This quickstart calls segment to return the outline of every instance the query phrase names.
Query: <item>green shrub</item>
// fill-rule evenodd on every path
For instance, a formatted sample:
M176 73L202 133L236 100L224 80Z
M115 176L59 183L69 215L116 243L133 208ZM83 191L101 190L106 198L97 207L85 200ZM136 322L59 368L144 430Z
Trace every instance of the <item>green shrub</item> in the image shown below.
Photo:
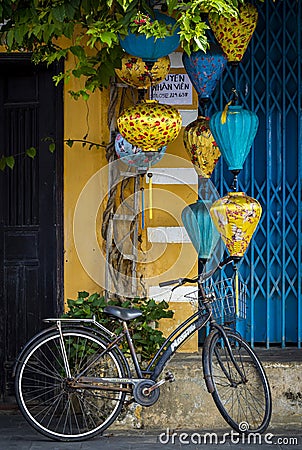
M142 316L127 323L131 333L135 348L137 353L141 355L141 362L145 365L153 356L163 343L165 339L162 332L158 328L160 318L173 318L173 311L168 310L169 305L166 301L156 302L152 299L142 298L136 298L129 300L122 301L113 299L108 301L98 293L90 294L86 291L78 292L77 300L68 299L67 302L69 309L63 316L65 318L90 318L94 315L97 321L112 331L118 334L122 329L121 323L117 320L115 320L103 312L105 306L109 305L127 307L133 307L139 309L143 312ZM126 341L123 341L121 348L126 355L130 353Z

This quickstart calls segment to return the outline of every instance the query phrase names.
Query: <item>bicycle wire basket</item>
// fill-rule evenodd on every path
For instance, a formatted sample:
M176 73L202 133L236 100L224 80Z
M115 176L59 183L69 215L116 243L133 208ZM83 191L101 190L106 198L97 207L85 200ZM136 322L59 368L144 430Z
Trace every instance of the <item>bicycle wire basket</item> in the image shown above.
M207 298L211 301L212 307L212 315L217 322L221 324L229 324L239 320L246 319L246 293L247 289L246 284L237 278L233 277L215 281L215 280L208 281L203 287ZM188 298L196 300L200 294L196 289L195 291L185 295Z

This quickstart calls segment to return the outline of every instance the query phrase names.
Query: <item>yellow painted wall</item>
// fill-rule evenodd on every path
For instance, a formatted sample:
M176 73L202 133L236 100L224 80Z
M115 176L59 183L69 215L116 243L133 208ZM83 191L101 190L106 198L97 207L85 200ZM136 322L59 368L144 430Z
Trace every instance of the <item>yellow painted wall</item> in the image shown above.
M100 290L100 286L92 280L83 267L78 257L73 237L74 221L74 215L78 199L87 182L99 169L107 164L104 148L88 150L88 147L83 148L81 143L75 143L71 149L65 143L64 154L64 275L64 284L65 298L75 298L78 291L85 290L92 293ZM83 139L87 134L87 140L99 143L108 141L109 137L107 124L108 98L108 90L98 91L92 95L88 101L73 99L67 90L77 90L81 87L79 80L72 79L65 87L64 96L64 139ZM87 232L83 226L83 240L88 239ZM96 188L92 193L96 198L100 195ZM72 59L66 62L67 70L72 64ZM91 214L87 203L86 215Z

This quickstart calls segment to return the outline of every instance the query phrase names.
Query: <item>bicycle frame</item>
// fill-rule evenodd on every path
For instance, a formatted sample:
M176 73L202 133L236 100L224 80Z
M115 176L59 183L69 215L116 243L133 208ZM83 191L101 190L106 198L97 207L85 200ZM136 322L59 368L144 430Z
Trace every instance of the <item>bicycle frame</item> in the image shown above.
M206 315L200 308L193 314L178 326L166 339L149 364L146 370L141 370L135 348L126 322L123 322L123 331L117 336L110 332L111 338L105 349L93 358L90 363L82 372L78 374L75 380L70 385L80 387L93 387L97 389L108 389L106 382L110 383L125 384L130 384L134 385L146 378L155 381L161 373L167 363L173 356L179 347L193 335L197 331L204 327L211 317L211 307L205 304ZM126 339L136 373L136 377L124 378L97 378L85 377L85 372L105 354L117 346L125 337ZM63 339L61 329L61 320L57 318L56 324L59 329L62 343L63 345ZM111 385L110 390L126 390L122 387L113 388ZM73 320L66 319L62 322L73 322ZM69 373L69 367L66 367L66 372ZM94 319L90 322L96 324ZM104 383L103 387L98 383ZM93 383L99 384L96 387Z
M189 339L193 334L201 329L209 322L211 330L216 329L221 333L225 345L226 345L230 358L242 380L246 379L245 378L235 359L229 342L223 327L217 323L212 316L212 311L211 304L207 297L199 280L198 282L200 295L198 301L198 310L183 322L167 337L162 345L150 362L145 370L141 369L136 352L126 321L123 321L123 331L117 336L98 323L95 319L87 319L84 321L92 323L102 331L107 333L110 338L105 349L94 358L91 362L76 378L71 384L80 387L89 385L94 382L99 385L93 388L101 389L107 389L106 382L121 384L135 384L147 378L155 382L159 377L168 361L173 357L179 347ZM124 378L97 378L85 377L85 372L94 364L106 353L117 347L125 337L130 351L132 361L136 372L136 377ZM213 392L213 387L210 381L210 372L207 351L204 351L204 374L209 392ZM57 319L56 323L60 333L61 339L61 346L63 346L63 339L61 329L61 319ZM64 358L66 373L69 374L69 370L67 358ZM65 319L65 322L79 321L82 319ZM209 345L211 339L206 339L205 348ZM122 386L113 390L126 390ZM225 264L229 262L231 258L227 258ZM98 384L104 382L104 387ZM64 357L64 348L61 349ZM48 319L50 321L55 319Z

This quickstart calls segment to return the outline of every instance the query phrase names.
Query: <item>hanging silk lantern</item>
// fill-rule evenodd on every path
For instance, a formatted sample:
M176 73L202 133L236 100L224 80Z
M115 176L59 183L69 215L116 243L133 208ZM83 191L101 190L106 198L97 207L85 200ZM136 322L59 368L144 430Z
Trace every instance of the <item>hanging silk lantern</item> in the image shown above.
M209 209L212 203L207 200L197 200L196 202L185 207L181 215L183 223L193 245L198 254L198 258L203 260L205 262L211 255L219 239L219 234L214 225L209 212Z
M245 4L239 7L239 13L238 17L228 17L218 16L214 13L209 13L208 18L210 26L214 34L222 49L227 56L229 62L237 63L240 62L245 52L255 30L258 18L258 12L255 6L246 2Z
M117 122L119 131L126 140L132 144L140 148L144 151L156 151L160 148L175 140L180 132L182 121L181 116L177 109L171 106L158 103L157 101L147 100L127 109L118 117Z
M180 43L180 37L178 33L179 29L178 28L174 30L172 35L165 36L164 38L147 37L143 34L130 32L124 37L119 37L120 44L124 51L133 56L141 57L144 61L153 62L157 61L158 59L175 51L178 47ZM172 29L176 23L175 19L159 12L160 11L154 11L154 18L159 21L163 22Z
M201 116L199 116L196 120L187 125L184 131L183 139L186 150L194 166L200 170L202 176L209 179L220 156L220 151L211 132L209 124L209 118Z
M136 167L141 169L146 170L151 166L155 164L161 160L165 153L167 146L160 147L157 152L145 152L141 149L129 143L121 134L117 134L115 141L115 150L117 155L120 160L129 166Z
M129 85L138 89L147 89L152 86L156 85L165 79L170 69L170 60L168 56L161 57L153 64L152 68L148 68L146 64L141 58L125 54L122 59L122 65L121 69L115 69L117 76L124 82Z
M227 63L227 59L220 47L214 44L210 44L210 46L206 53L200 50L192 53L188 55L184 52L182 57L184 66L193 85L200 99L206 99L210 97L216 86L217 82L220 78Z
M261 216L262 209L260 203L255 199L242 192L229 192L226 196L217 200L210 209L210 214L217 229L220 233L223 240L231 256L242 257L246 250L254 233Z
M257 132L259 121L257 115L253 112L242 108L242 105L229 105L224 111L215 113L210 120L210 128L216 142L227 164L230 171L237 171L242 169L245 160L250 150Z

